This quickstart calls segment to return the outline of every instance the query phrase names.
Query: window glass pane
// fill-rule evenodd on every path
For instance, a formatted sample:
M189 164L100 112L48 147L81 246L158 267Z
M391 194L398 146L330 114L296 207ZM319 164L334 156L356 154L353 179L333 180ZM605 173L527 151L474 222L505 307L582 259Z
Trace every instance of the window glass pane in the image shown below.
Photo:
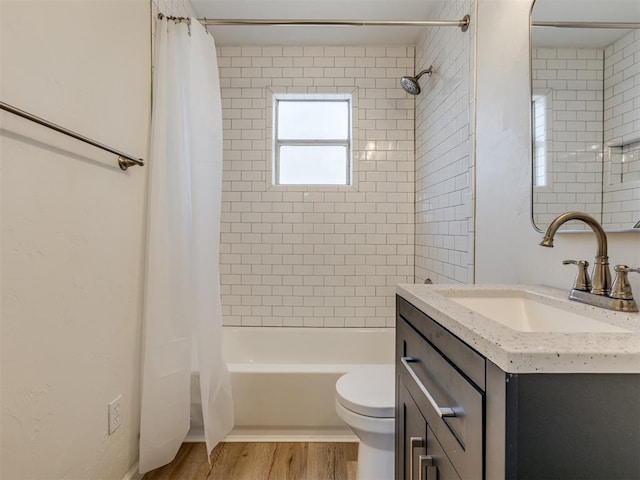
M343 146L282 146L279 152L280 173L279 184L344 185L348 183L347 172L347 149Z
M289 140L320 139L347 139L349 134L349 102L345 101L298 101L278 100L278 138Z
M545 95L534 95L533 100L533 136L534 140L533 151L533 185L536 187L542 187L546 186L547 181L546 177L547 173L547 137L546 133L547 127L547 104Z

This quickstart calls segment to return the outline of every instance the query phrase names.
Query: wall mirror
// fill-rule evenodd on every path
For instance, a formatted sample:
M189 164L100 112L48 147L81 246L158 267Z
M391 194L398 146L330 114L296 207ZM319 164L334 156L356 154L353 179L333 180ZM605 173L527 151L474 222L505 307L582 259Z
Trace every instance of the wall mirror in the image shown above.
M571 210L583 211L597 218L607 231L640 230L640 0L534 0L531 17L532 148L532 216L535 227L543 231L558 214ZM568 229L579 230L587 226L572 221Z

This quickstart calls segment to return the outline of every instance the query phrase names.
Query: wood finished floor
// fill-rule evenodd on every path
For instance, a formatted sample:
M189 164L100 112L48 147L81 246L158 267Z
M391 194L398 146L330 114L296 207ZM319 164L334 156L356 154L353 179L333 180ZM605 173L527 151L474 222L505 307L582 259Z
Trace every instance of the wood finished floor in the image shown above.
M357 443L325 443L281 442L257 443L231 442L219 444L211 453L211 467L207 461L204 443L184 443L174 460L171 464L147 473L142 480L354 480L357 457Z

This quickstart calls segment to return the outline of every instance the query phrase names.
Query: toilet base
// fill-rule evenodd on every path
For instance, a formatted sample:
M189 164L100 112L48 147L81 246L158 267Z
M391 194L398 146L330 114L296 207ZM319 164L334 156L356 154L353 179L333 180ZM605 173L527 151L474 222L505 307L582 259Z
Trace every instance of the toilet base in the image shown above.
M393 480L395 467L395 440L394 395L395 373L393 365L370 365L355 369L341 377L336 384L335 408L338 415L359 439L358 457L356 473L356 480Z
M395 454L395 440L394 436L395 424L395 418L373 418L357 414L347 409L336 400L336 410L340 418L349 426L359 439L358 456L356 475L356 480L393 480L394 476Z
M389 445L385 446L381 445L384 449L375 448L365 444L360 440L358 450L358 458L356 474L356 480L392 480L394 477L394 437L391 435Z

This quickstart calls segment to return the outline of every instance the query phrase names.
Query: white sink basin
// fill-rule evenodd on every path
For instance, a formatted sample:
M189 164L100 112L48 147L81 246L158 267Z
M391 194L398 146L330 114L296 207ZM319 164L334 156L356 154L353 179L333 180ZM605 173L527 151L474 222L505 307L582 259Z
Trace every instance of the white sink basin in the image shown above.
M487 292L487 296L471 296L461 292L460 296L453 294L445 295L456 303L460 304L481 315L512 329L523 332L571 332L580 333L596 332L629 333L629 331L601 321L544 303L532 296L528 296L524 293L518 296L490 296L491 292Z

